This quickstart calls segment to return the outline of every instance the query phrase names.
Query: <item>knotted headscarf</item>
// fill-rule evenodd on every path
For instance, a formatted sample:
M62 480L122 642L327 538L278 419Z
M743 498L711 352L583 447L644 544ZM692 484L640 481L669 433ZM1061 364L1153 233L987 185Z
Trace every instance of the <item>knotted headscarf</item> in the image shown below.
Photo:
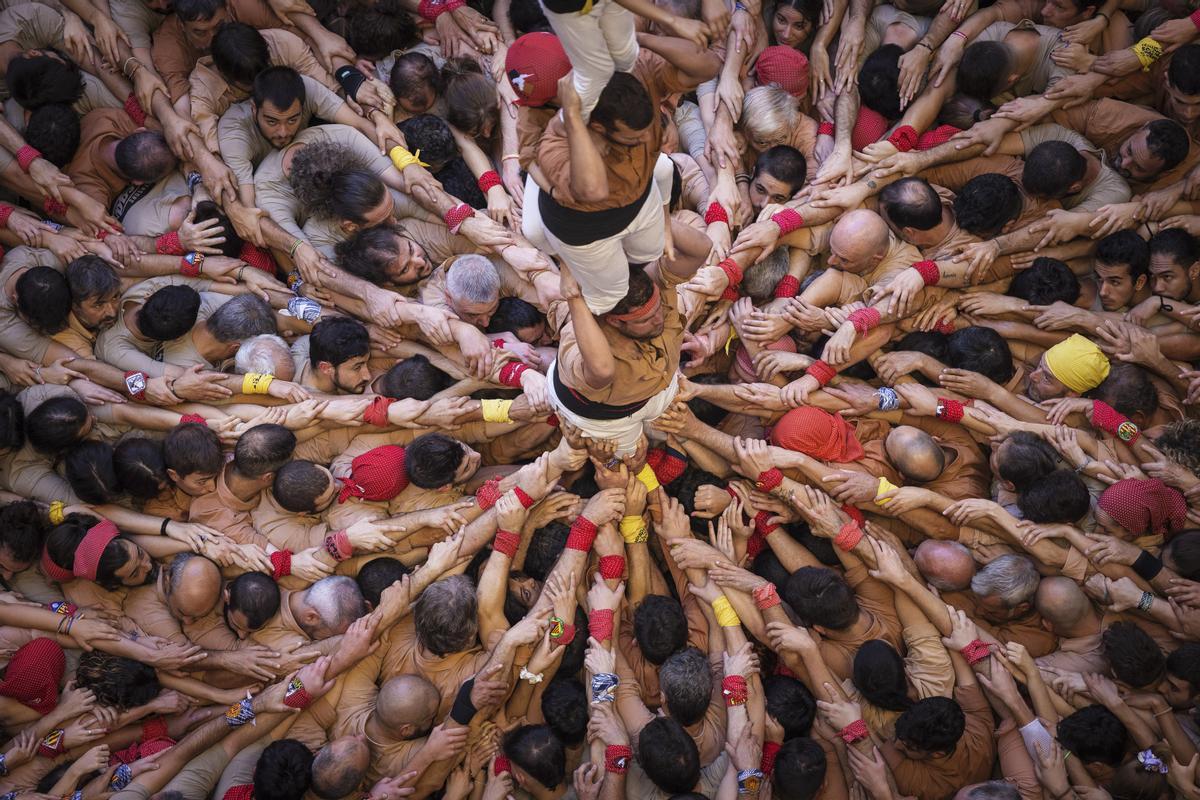
M841 417L813 407L803 406L787 412L775 425L770 435L773 444L825 461L844 462L853 461L862 457L864 452L851 426Z
M389 501L398 495L409 483L406 469L405 449L397 445L384 445L373 449L357 457L352 461L350 477L343 480L343 486L339 493L338 502L343 503L352 497L361 498L370 501Z
M1175 489L1166 485L1160 479L1144 479L1129 478L1120 481L1107 488L1098 498L1098 506L1135 537L1147 535L1169 535L1186 527L1187 505L1183 495Z

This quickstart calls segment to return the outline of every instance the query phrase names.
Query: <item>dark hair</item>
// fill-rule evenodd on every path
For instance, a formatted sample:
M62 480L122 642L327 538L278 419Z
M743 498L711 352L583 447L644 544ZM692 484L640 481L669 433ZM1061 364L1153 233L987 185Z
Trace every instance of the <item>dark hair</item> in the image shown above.
M544 581L564 549L570 530L563 522L554 521L534 531L531 537L524 564L524 573L540 581Z
M1057 199L1067 196L1070 192L1072 186L1083 179L1086 171L1086 161L1074 146L1064 141L1053 140L1041 143L1027 154L1022 174L1022 183L1028 192L1037 197Z
M1154 443L1165 455L1200 477L1200 420L1183 419L1163 426Z
M700 759L696 743L679 722L669 717L656 717L646 724L639 733L637 745L637 761L657 788L669 794L688 792L692 790L700 779Z
M789 739L785 742L776 754L772 784L772 793L781 800L814 800L824 782L827 769L827 758L821 745L811 738L806 736Z
M485 333L515 332L523 328L533 327L546 322L546 317L537 307L519 297L501 297L496 311L491 317Z
M591 117L591 121L598 123L607 131L614 131L618 122L624 123L629 129L637 131L643 130L651 124L657 109L652 106L649 94L641 82L631 73L616 71L612 76L600 95Z
M257 425L243 433L235 445L233 464L241 475L250 478L256 478L278 470L291 459L297 442L295 435L289 430L281 425L265 423Z
M487 200L484 194L479 188L477 179L472 172L463 158L455 156L433 175L443 185L443 189L450 195L459 199L476 209L487 210Z
M81 501L93 505L103 505L112 501L120 492L120 487L113 465L113 448L104 442L86 440L76 445L67 454L64 460L64 468L65 476L75 494Z
M1173 54L1167 73L1168 84L1185 95L1195 95L1200 94L1200 44L1189 43L1182 46Z
M949 698L934 696L919 700L911 704L897 719L895 725L896 739L917 750L933 753L953 754L965 728L965 715L957 702Z
M254 797L259 800L301 800L308 791L312 783L311 772L314 755L304 744L294 739L284 739L270 743L260 755L254 770Z
M1023 201L1020 188L1011 177L998 173L986 173L975 177L966 182L956 195L953 206L956 222L964 231L983 238L990 238L999 234L1005 225L1019 217L1023 206Z
M627 294L607 313L617 315L624 314L647 303L655 291L655 285L653 281L644 271L643 267L630 265L629 286Z
M854 685L869 702L880 708L893 711L904 711L913 704L908 694L904 660L889 643L879 638L863 642L854 656L852 678Z
M155 183L172 171L178 165L178 159L170 149L162 132L147 130L139 130L125 137L116 145L114 158L118 172L132 182Z
M1168 674L1187 681L1194 694L1200 687L1200 643L1194 642L1183 642L1174 650L1166 656L1165 668Z
M423 401L456 384L455 379L431 363L425 355L419 353L398 362L380 377L376 383L375 390L384 396L395 399L405 399L410 398Z
M1059 301L1074 304L1078 299L1081 289L1078 279L1067 265L1060 260L1048 257L1037 257L1027 269L1016 272L1005 294L1022 299L1033 305L1049 305Z
M389 78L389 87L397 99L406 99L412 96L418 88L424 85L430 86L436 95L441 93L441 76L434 61L424 54L417 52L410 52L397 57Z
M88 411L82 402L74 396L57 396L45 400L26 416L25 433L30 445L38 452L50 456L58 456L80 440L82 430L88 417Z
M989 41L977 41L967 46L963 53L958 70L958 90L964 94L982 101L988 101L1003 90L1005 80L1010 73L1015 59L1009 46L1003 42Z
M220 472L225 462L218 435L205 425L197 423L186 423L177 426L168 434L163 443L163 454L165 466L183 477L193 474L215 474Z
M205 328L218 342L225 343L239 342L252 337L265 334L275 334L278 330L274 312L266 300L256 294L247 293L234 296L215 309L205 320Z
M1114 767L1120 764L1127 750L1128 734L1126 727L1114 714L1102 705L1090 705L1076 711L1058 722L1056 736L1063 748L1070 751L1083 763L1099 763Z
M73 570L77 551L89 529L100 522L95 516L73 513L66 516L64 521L49 532L46 539L45 552L52 562L64 570ZM122 586L122 579L115 574L130 561L124 544L131 544L140 552L136 544L121 535L110 541L103 550L97 564L95 582L103 588L113 592Z
M634 637L642 654L648 662L656 666L661 665L672 655L679 652L688 645L688 624L680 602L670 597L650 593L639 603L633 614L633 625Z
M499 132L499 97L495 81L484 75L477 61L470 58L451 58L446 61L441 70L447 122L470 137L480 137L487 122L492 122L493 137Z
M233 224L214 202L207 200L195 204L195 222L197 223L215 220L219 226L219 235L225 238L225 243L215 246L220 250L220 254L229 258L240 258L245 242L238 234Z
M274 498L284 510L297 514L312 513L316 511L316 502L320 495L329 489L330 483L329 475L315 463L303 460L291 460L276 471L272 489Z
M67 327L71 306L71 297L67 280L61 272L48 266L33 266L20 275L15 286L18 311L33 329L46 336L52 336Z
M715 427L728 416L729 411L702 397L696 396L687 401L687 405L698 420L707 425ZM726 385L728 381L725 376L714 373L693 376L689 379L694 383L704 385Z
M548 725L523 725L511 731L504 736L501 743L501 751L509 760L547 788L553 789L562 782L566 774L566 756L563 744L554 734Z
M807 164L804 155L797 149L788 145L775 145L759 155L753 167L752 177L757 178L760 174L765 173L775 179L789 185L791 195L803 187L807 174Z
M1196 238L1187 231L1181 228L1169 228L1154 234L1149 241L1149 252L1151 256L1160 254L1170 257L1175 263L1187 268L1194 264L1200 256L1200 248L1198 248Z
M152 340L163 342L172 341L179 338L191 330L196 323L200 307L201 299L199 293L189 285L170 285L157 290L148 298L138 310L136 317L136 324L142 335Z
M1200 580L1200 530L1192 530L1177 534L1168 540L1163 546L1161 555L1165 558L1170 558L1180 575L1190 580Z
M1112 363L1109 374L1100 385L1088 393L1089 397L1103 401L1124 415L1129 416L1139 412L1148 417L1159 409L1159 395L1147 371L1131 363Z
M183 22L191 22L211 19L226 5L225 0L174 0L172 7L179 20Z
M214 34L211 45L211 55L214 67L229 84L242 87L253 87L257 75L270 66L270 54L265 37L255 28L242 22L225 22L220 25ZM289 106L283 106L284 111Z
M24 429L24 410L22 405L15 395L0 390L0 453L18 451L24 444L25 440Z
M410 48L418 42L418 30L411 16L396 4L380 3L372 7L354 8L346 18L345 37L348 45L359 57L373 60L385 58L393 52Z
M1024 518L1034 523L1053 523L1072 524L1082 518L1090 509L1090 495L1080 476L1070 469L1058 468L1045 476L1019 495L1017 502Z
M98 704L124 711L147 704L159 694L160 687L155 668L132 659L95 650L81 654L76 672L76 684L78 688L92 691Z
M297 100L302 108L304 104L307 91L302 77L294 68L278 65L271 65L254 74L251 96L256 107L260 110L267 101L281 112L286 112Z
M426 113L410 117L397 125L412 151L421 149L421 159L431 165L431 171L439 170L459 154L459 149L449 126L444 120L434 114Z
M1171 170L1185 159L1189 151L1190 141L1187 131L1180 123L1172 119L1159 119L1151 121L1146 127L1148 132L1147 148L1152 156L1164 162L1159 173Z
M1101 651L1108 662L1115 678L1134 688L1143 688L1158 682L1162 678L1166 668L1166 659L1156 642L1135 622L1121 621L1110 625L1102 632Z
M886 186L879 196L880 209L886 210L888 218L898 227L909 227L922 231L931 230L942 222L943 208L940 196L926 180L916 177L908 177Z
M407 238L405 231L400 225L392 221L387 221L379 225L357 230L351 236L335 245L335 249L338 265L351 274L377 285L386 283L390 280L386 269L398 256L397 238Z
M317 321L312 329L309 340L309 358L311 365L315 368L322 362L327 362L336 367L352 359L369 355L370 349L370 341L367 328L355 318L338 316L323 318Z
M1004 456L997 458L997 476L1012 484L1017 493L1023 493L1057 468L1058 454L1047 442L1037 435L1027 431L1020 430L1012 432L1005 440Z
M818 625L836 630L847 630L858 618L860 610L856 596L843 577L833 570L821 567L806 566L794 571L783 588L782 594L785 600L801 617L805 625Z
M885 44L868 55L858 73L858 85L862 105L880 114L890 122L901 117L901 108L898 85L899 73L899 60L904 51L898 44Z
M410 482L420 488L431 489L439 488L453 483L457 471L466 457L466 452L461 442L445 434L439 433L426 433L416 438L405 448L406 456L406 466Z
M934 331L913 331L906 334L892 346L892 351L910 351L922 353L945 364L948 357L948 337L944 334Z
M384 556L373 559L362 566L355 578L364 599L373 609L379 605L382 592L405 575L410 573L411 569L396 558Z
M65 275L73 304L77 305L86 300L94 298L99 299L113 297L120 293L120 280L114 268L100 257L89 253L73 260L65 267Z
M1127 265L1132 281L1147 274L1150 251L1148 243L1140 235L1130 230L1122 230L1106 236L1098 241L1095 250L1095 261L1114 266Z
M85 88L83 75L78 65L67 56L56 49L49 48L47 52L37 54L21 53L9 60L5 80L12 99L25 109L31 111L49 104L71 105L80 98Z
M1009 346L1003 337L993 329L980 326L970 326L955 331L947 337L947 357L946 362L949 367L974 371L980 373L997 384L1004 385L1012 378L1015 371Z
M49 104L42 106L31 112L26 124L24 135L25 141L31 146L40 151L45 159L62 170L73 158L79 146L81 138L81 126L79 116L69 104Z
M248 627L254 630L261 628L280 610L281 594L278 586L270 576L260 572L248 572L240 575L226 585L230 594L226 609L240 611L245 615Z
M294 157L289 180L299 202L317 219L345 220L358 224L364 223L367 213L383 202L387 189L383 181L364 165L355 152L336 142L316 142L304 146Z
M551 31L551 27L543 12L540 4L535 0L513 0L509 7L509 17L514 30L520 33L527 33L537 31Z
M660 686L665 698L665 710L682 725L689 726L700 722L707 711L712 693L712 675L707 658L700 650L694 647L689 647L666 658L659 670Z
M806 685L796 678L780 675L768 675L763 678L763 689L767 711L783 728L785 741L793 738L807 736L811 730L815 718L816 701Z
M141 437L131 437L122 441L114 448L112 462L121 489L132 497L141 500L148 500L157 496L163 485L169 485L170 481L166 471L162 441Z
M570 679L563 679L556 676L545 689L541 699L541 707L542 715L554 735L568 747L579 746L583 741L587 730L589 701L585 690L580 682Z
M32 563L41 554L47 530L45 515L33 501L25 500L6 504L0 508L0 546L7 547L15 561Z

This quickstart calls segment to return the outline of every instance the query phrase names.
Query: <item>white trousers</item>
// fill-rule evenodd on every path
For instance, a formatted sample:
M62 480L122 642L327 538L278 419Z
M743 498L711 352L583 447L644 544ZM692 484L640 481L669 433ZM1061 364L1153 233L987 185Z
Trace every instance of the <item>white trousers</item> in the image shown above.
M628 417L614 420L596 420L579 416L565 407L557 395L553 379L548 381L549 395L556 414L563 420L577 427L590 438L617 440L615 455L620 456L629 455L635 452L642 435L644 423L652 421L662 415L673 402L678 390L678 372L667 387L649 400L646 405ZM556 367L556 362L550 366L549 374L553 375Z
M612 0L597 0L588 14L582 15L576 12L558 13L542 9L559 39L574 70L574 87L581 100L582 119L586 122L614 71L631 72L639 54L634 14Z

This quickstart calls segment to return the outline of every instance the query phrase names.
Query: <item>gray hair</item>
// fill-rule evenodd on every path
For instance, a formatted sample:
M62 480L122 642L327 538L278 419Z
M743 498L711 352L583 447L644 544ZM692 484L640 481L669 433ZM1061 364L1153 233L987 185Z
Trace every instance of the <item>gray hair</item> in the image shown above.
M713 676L707 657L695 647L690 647L668 657L659 669L659 678L667 709L671 716L682 725L691 725L703 719L713 690Z
M984 597L997 597L1007 608L1014 608L1022 603L1031 601L1037 590L1041 577L1031 559L1023 555L1007 554L1000 556L978 571L972 578L971 589L975 594Z
M475 303L492 303L498 299L500 288L500 276L494 264L486 257L474 254L459 256L447 269L446 286L448 294L460 302Z
M756 303L768 302L773 298L775 287L787 272L790 265L789 247L784 246L776 249L759 263L751 265L745 271L741 290Z
M465 650L474 643L478 633L476 589L470 579L463 575L456 575L436 581L422 592L414 606L414 623L419 644L436 655L441 656Z
M182 585L183 574L188 562L197 555L191 552L183 552L178 554L172 559L167 568L168 574L168 588L172 592L177 588Z
M291 352L286 342L276 334L260 334L244 341L235 356L235 370L240 373L258 373L284 378L284 376L277 374L279 366L285 363L292 364Z
M206 328L218 341L226 343L243 340L257 335L277 333L277 325L273 309L259 296L252 294L244 294L231 298L210 315L206 321Z
M755 87L744 95L740 125L749 137L766 141L785 141L798 124L801 116L797 101L787 91L775 84Z
M350 624L366 613L366 609L362 594L355 580L347 576L334 575L319 580L310 587L305 596L305 603L319 614L322 636L313 635L312 638L327 638L344 632Z
M967 800L1020 800L1021 795L1015 785L1004 780L991 780L973 787L966 795Z

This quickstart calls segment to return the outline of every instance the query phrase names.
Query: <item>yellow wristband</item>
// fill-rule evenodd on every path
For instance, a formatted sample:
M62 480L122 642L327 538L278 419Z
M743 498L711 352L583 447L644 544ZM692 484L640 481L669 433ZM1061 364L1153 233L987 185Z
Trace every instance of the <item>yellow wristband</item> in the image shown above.
M880 499L882 495L900 488L893 484L885 477L881 476L879 479L877 493L874 501L876 505L883 506L889 503L894 498L888 498Z
M636 477L646 488L648 493L654 491L661 486L653 469L647 463L639 472Z
M54 500L49 507L49 519L52 525L61 525L65 518L64 511L65 503L60 500Z
M648 529L643 516L626 516L622 518L619 524L619 530L621 535L625 542L630 544L643 543L648 540Z
M418 149L415 154L410 152L403 147L397 145L389 151L389 155L394 165L398 170L403 171L405 168L414 164L424 167L428 167L428 164L420 160L420 150Z
M482 399L481 403L483 419L484 423L511 423L512 421L509 412L514 400L490 399Z
M268 394L269 387L274 380L274 376L266 374L254 373L246 373L243 378L242 389L242 393L247 395L256 394Z
M725 344L724 349L725 354L729 356L732 343L739 338L735 329L731 324L729 336Z
M1137 57L1142 66L1143 71L1148 71L1150 67L1163 56L1163 49L1162 45L1151 37L1147 36L1139 41L1131 48L1133 52Z
M712 607L718 622L721 627L736 627L741 625L740 619L725 596L721 595L716 598L712 603Z

